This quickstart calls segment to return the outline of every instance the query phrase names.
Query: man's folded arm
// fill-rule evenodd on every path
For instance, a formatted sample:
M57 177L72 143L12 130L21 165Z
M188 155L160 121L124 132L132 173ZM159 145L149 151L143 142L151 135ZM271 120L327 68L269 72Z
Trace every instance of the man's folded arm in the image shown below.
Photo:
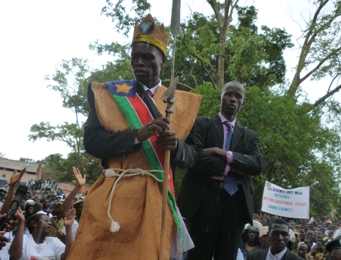
M250 143L248 149L247 153L243 154L244 153L233 152L233 162L229 165L231 165L231 171L236 170L248 175L253 175L253 176L261 174L264 169L265 165L265 161L260 151L258 143L259 143L259 140L256 134L254 134L254 137Z

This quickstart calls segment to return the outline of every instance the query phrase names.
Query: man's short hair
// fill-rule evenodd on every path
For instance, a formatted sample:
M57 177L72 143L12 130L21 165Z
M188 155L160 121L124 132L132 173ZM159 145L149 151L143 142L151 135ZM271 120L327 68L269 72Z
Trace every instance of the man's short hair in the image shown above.
M271 220L269 224L269 234L271 233L273 225L274 224L286 225L288 228L289 231L289 226L287 222L284 219L280 218L275 218Z
M324 251L324 247L320 244L316 244L314 247L316 248L316 252L317 250L320 254L321 253Z
M241 86L245 88L243 84L241 82L234 80L228 82L224 85L223 89L228 85L232 84L236 84Z

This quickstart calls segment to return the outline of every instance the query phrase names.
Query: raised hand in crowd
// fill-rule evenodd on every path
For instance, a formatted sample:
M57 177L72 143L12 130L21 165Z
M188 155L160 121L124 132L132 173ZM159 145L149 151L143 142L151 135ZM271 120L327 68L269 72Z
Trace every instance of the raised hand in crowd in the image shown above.
M16 234L11 245L9 249L9 254L11 257L12 258L17 259L21 258L22 254L23 242L23 238L25 226L25 217L23 214L21 209L17 209L19 210L15 213L15 216L18 221L18 227L16 231Z
M86 175L85 173L82 177L82 175L78 168L74 167L72 167L72 170L75 178L77 182L77 187L83 187L86 182Z
M9 186L8 192L2 207L0 213L0 214L4 214L8 212L9 208L14 197L14 193L16 184L19 182L23 175L26 171L26 168L24 168L19 172L18 172L15 170L14 170L9 182L8 186Z
M73 174L77 182L77 184L65 200L61 206L60 209L64 217L69 213L69 211L72 207L73 201L77 194L80 193L82 188L86 182L86 174L82 175L78 168L74 167L72 167Z
M65 228L67 226L71 226L76 216L76 210L73 208L71 208L68 213L66 217L64 219L64 224Z
M23 175L26 171L26 168L24 168L19 172L18 173L15 169L14 171L11 177L10 176L9 187L13 186L13 187L19 182Z

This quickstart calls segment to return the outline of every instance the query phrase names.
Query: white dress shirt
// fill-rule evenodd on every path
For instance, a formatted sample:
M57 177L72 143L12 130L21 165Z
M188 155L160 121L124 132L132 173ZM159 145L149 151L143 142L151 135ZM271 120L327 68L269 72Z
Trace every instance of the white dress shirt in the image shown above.
M286 253L287 249L286 247L284 250L277 254L273 255L271 252L270 248L269 247L266 258L265 260L281 260L285 253Z

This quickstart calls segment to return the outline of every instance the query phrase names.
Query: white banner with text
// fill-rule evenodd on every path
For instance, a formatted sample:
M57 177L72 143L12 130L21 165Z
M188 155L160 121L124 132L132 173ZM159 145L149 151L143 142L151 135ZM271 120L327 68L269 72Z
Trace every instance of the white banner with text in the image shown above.
M262 202L262 206L261 210L264 212L279 216L291 218L305 219L309 219L310 193L310 187L300 187L292 189L285 189L270 182L266 181L264 186Z

